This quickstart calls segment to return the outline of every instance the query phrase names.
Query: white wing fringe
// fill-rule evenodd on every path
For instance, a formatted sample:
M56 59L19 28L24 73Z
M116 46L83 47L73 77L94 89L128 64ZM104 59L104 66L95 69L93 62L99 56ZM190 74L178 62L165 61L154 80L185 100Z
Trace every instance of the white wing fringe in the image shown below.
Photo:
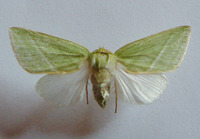
M52 104L58 106L64 106L73 105L83 100L86 89L85 89L89 74L88 62L86 63L85 63L79 71L69 74L63 74L47 75L43 77L37 82L36 86L36 90L39 94L41 96L47 101Z
M119 97L119 98L123 98L126 101L130 102L134 104L144 104L151 103L155 100L158 99L164 90L167 84L167 78L162 74L132 74L125 71L123 67L120 63L116 63L115 75L116 87Z

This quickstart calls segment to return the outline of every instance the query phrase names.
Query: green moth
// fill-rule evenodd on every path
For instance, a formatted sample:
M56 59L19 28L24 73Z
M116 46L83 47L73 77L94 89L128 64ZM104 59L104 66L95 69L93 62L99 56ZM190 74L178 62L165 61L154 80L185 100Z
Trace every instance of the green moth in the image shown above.
M83 100L86 94L88 104L88 81L91 81L93 90L94 97L98 104L104 109L109 98L111 85L114 82L116 98L115 104L116 104L115 112L117 112L117 99L121 98L129 102L136 104L142 104L151 103L161 95L167 84L167 80L163 73L175 70L180 64L186 52L190 36L191 30L190 26L181 26L169 30L158 33L137 41L128 44L117 50L114 54L104 48L100 48L92 52L91 52L86 48L76 43L42 33L33 31L27 29L16 27L10 28L9 32L12 46L16 56L21 66L27 71L31 73L46 73L47 75L40 79L36 85L36 90L43 98L49 102L59 106L72 105Z

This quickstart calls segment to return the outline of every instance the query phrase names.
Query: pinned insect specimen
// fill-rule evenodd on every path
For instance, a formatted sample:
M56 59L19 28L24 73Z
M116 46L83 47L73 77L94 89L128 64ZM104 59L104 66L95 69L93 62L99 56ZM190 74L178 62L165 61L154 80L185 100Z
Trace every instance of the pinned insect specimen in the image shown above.
M117 99L121 98L129 102L136 104L142 104L151 103L161 95L167 84L167 80L163 73L165 72L174 71L180 64L186 52L189 40L191 30L189 26L180 26L145 38L128 44L117 50L114 54L108 50L101 48L91 52L86 48L76 43L42 33L29 30L24 28L12 27L9 32L12 46L16 56L21 66L27 71L31 73L46 73L47 75L40 79L36 85L36 90L43 98L49 102L60 106L71 105L83 100L85 95L88 103L88 80L91 80L94 97L98 104L103 108L105 107L110 95L110 87L112 82L114 82L116 99L115 104L115 112L117 112Z

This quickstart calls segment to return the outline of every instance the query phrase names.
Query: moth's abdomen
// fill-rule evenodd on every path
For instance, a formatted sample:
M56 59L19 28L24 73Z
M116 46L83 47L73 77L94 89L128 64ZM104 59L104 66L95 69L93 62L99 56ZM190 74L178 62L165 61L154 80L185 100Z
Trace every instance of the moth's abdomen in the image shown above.
M106 106L106 103L109 98L110 91L111 79L112 75L111 74L107 69L103 68L104 69L95 70L91 76L91 80L93 88L94 97L98 104L103 108Z

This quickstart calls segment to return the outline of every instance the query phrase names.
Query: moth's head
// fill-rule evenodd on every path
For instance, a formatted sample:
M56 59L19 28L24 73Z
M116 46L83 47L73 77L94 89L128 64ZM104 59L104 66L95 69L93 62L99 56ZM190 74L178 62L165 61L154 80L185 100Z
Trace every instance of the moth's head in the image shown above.
M99 47L99 49L97 49L91 53L101 53L104 54L102 53L107 54L114 54L109 50L108 50L103 47Z

